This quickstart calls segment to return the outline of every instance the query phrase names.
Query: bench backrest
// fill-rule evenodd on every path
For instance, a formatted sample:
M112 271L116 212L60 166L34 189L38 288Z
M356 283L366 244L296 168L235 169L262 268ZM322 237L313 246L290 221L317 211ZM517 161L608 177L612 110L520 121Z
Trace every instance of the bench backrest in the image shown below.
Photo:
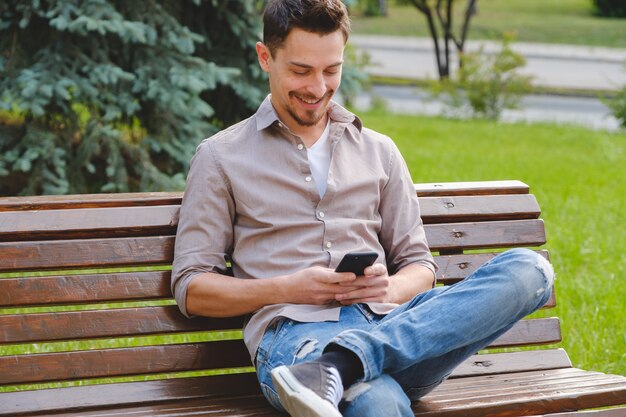
M258 390L247 352L241 340L242 319L185 319L171 300L170 273L181 193L138 193L132 194L13 198L0 198L0 371L0 390L36 389L52 386L111 382L122 376L127 380L155 380L177 377L202 377L203 395L208 391L215 395L256 394ZM448 285L464 278L500 250L511 247L537 247L545 243L545 231L537 202L525 184L515 181L416 185L428 240L440 269L438 275L439 282ZM548 344L561 341L558 318L523 320L490 347L503 347ZM177 391L175 383L169 384L167 393L155 388L153 392L144 387L148 399L192 397L195 393L182 383ZM24 391L24 404L35 401L44 408L54 409L57 400L52 393L47 399L39 392L37 398ZM507 362L504 367L529 367L522 354L518 363ZM460 369L457 374L487 372L483 366L478 369ZM488 372L503 372L496 367ZM546 307L554 306L554 297Z

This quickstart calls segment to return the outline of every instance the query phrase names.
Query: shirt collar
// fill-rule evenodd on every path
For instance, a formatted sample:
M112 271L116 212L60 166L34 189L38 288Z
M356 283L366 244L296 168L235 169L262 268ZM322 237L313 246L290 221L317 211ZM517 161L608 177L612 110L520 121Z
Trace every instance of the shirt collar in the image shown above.
M268 95L260 105L255 115L257 128L258 131L264 130L276 122L280 122L278 116L270 100L270 95ZM354 114L332 100L329 106L329 114L331 123L352 123L360 132L362 129L362 121Z

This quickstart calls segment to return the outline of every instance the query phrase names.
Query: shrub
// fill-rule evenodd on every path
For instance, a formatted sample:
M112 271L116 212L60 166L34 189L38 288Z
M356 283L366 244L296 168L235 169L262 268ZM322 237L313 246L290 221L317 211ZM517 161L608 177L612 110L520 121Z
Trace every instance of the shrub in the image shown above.
M626 2L623 0L593 0L594 9L596 14L600 16L621 18L626 17Z
M622 128L626 129L626 85L622 90L618 92L616 96L610 99L604 98L603 101L611 110L614 116L618 121Z
M470 106L473 116L497 120L504 109L516 108L524 94L528 93L531 89L531 77L518 74L517 70L525 65L525 58L512 50L510 46L510 38L505 38L499 51L493 56L486 55L482 46L478 51L465 54L461 56L461 64L455 80L438 82L434 86L433 91L437 96L447 95L447 104L458 110L464 106Z

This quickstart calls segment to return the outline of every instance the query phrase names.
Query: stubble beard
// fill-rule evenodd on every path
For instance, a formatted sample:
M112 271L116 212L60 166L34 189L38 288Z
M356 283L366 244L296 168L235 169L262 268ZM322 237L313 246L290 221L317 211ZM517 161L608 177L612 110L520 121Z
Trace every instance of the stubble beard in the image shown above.
M303 116L298 115L294 109L289 105L286 109L288 113L300 126L309 127L316 125L325 115L328 109L328 104L330 100L334 94L334 90L330 90L322 97L321 101L324 101L324 105L319 111L315 111L305 110L305 115ZM297 97L297 95L293 93L290 93L291 96ZM310 97L304 97L307 98L312 98ZM297 100L299 98L294 98Z

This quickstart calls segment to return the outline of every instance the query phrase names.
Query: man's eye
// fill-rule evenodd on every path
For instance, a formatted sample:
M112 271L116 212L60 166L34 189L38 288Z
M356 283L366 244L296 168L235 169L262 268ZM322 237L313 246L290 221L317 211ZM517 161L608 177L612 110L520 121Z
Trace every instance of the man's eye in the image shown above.
M302 76L307 74L309 72L307 71L298 71L292 70L292 71L295 75L299 75Z

